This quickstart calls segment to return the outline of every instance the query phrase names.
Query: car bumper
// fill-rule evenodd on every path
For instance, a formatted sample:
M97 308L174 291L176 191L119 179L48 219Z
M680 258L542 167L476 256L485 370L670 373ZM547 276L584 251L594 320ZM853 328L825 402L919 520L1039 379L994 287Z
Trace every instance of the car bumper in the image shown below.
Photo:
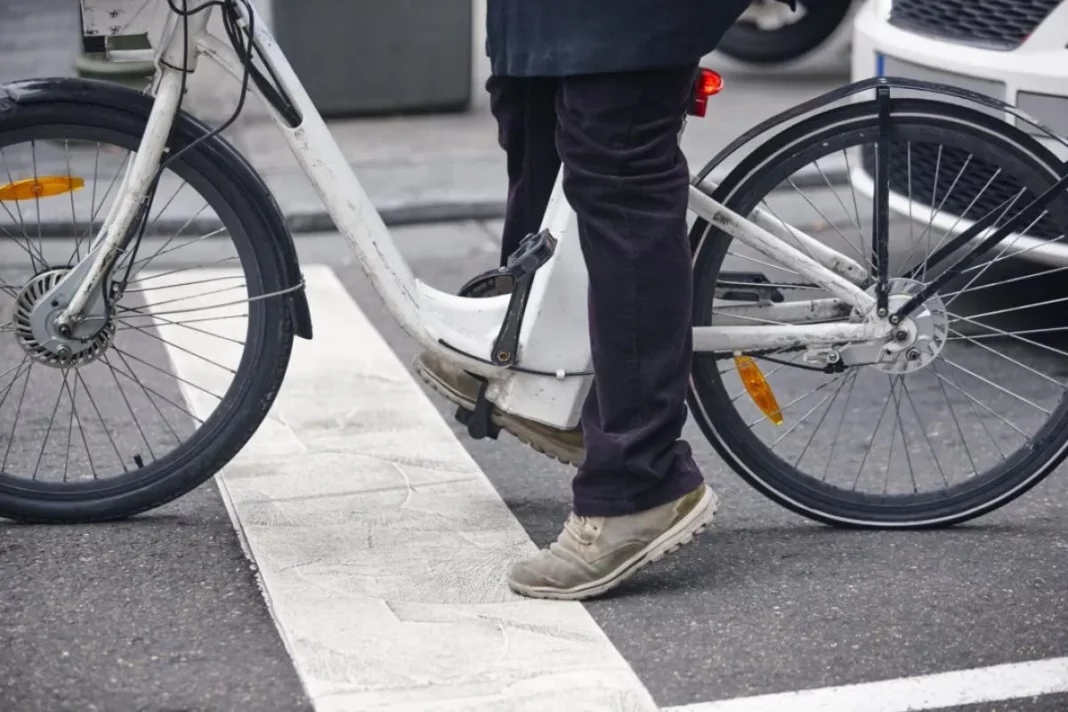
M851 68L853 81L878 76L896 76L952 85L984 94L1013 105L1062 137L1068 137L1068 74L1063 70L1068 62L1068 31L1064 37L1051 37L1049 28L1068 27L1068 3L1055 10L1053 16L1016 51L997 51L939 40L897 28L888 22L889 3L884 0L869 0L859 12L854 23ZM1006 240L1009 250L1030 261L1057 266L1068 265L1068 245L1026 235L1017 235ZM1030 133L1062 160L1068 160L1068 148L1029 125L1001 112L995 113ZM944 230L962 231L971 224L943 211L934 217L934 225ZM872 176L860 168L850 176L854 187L870 197L872 193ZM898 195L891 198L891 210L908 215L909 207L906 197ZM923 211L925 223L931 211L918 210L915 201L911 210L914 218Z

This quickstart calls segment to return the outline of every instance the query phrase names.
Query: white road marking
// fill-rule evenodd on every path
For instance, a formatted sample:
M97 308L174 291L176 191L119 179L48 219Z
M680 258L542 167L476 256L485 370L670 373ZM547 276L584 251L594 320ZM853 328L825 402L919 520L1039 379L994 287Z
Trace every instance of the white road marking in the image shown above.
M327 266L305 265L316 339L296 342L287 378L267 422L216 480L247 552L258 567L265 599L316 709L324 712L385 711L656 711L654 702L631 668L580 604L526 600L509 593L502 579L509 563L534 551L532 542L436 410ZM900 679L668 707L664 712L910 712L1068 692L1068 657ZM196 330L168 327L169 354L181 379L221 394L232 376L198 355L225 363L237 355L236 347L204 332L244 339L245 320L196 321ZM164 309L196 307L206 281L234 272L203 269L152 278L147 303L170 301ZM183 392L190 408L204 418L219 401L203 391L184 383ZM246 312L243 304L209 312L213 318Z
M919 712L980 703L1001 701L1068 692L1068 657L1063 657L875 682L733 699L668 708L663 712L775 712L782 710L789 712Z
M216 480L247 549L258 567L265 598L316 709L325 712L388 710L464 710L502 712L511 710L656 711L655 703L636 675L581 604L523 599L509 592L503 579L509 564L536 551L534 545L445 421L327 266L303 266L316 336L311 342L297 340L287 377L267 422ZM194 355L218 353L220 340L189 329L170 328L166 336L183 348L167 348L180 378L221 393L233 376ZM221 276L220 269L158 277L144 283L161 294L145 294L148 303L202 294L205 285L176 286ZM243 340L244 319L196 323L197 328ZM195 387L182 386L191 409L204 417L218 401Z

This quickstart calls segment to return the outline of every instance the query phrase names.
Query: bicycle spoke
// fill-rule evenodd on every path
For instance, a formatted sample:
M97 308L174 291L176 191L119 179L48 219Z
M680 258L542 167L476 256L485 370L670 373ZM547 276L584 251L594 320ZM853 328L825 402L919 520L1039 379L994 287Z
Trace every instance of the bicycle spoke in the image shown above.
M1068 297L1061 297L1027 305L1007 308L986 312L974 315L970 319L979 319L991 316L1017 312L1029 309L1061 303L1068 301Z
M21 229L22 234L26 238L28 247L32 246L29 236L26 232L24 219L21 210L20 201L14 201L15 210L18 216L17 220ZM7 156L2 147L0 147L0 160L3 161L5 170L9 183L16 182L7 160ZM14 220L17 218L8 211L8 215ZM0 201L0 204L7 210L6 203Z
M946 487L950 487L949 482L939 460L935 449L928 433L928 429L924 423L909 389L907 379L902 379L903 392L910 405L916 417L919 429L924 438L931 453L936 466ZM975 467L973 462L973 469Z
M133 266L137 267L136 271L132 272L131 277L135 277L155 258L175 251L191 245L196 244L225 232L225 228L221 227L206 234L166 250L160 250L148 257L137 260L133 262Z
M236 279L244 279L244 274L240 275L232 275L195 280L184 282L167 284L162 287L129 289L124 290L123 294L129 294L153 291L164 291L164 290L223 281L228 281ZM185 297L189 299L195 297ZM244 286L244 282L243 284L237 286Z
M145 277L139 277L135 278L131 274L131 279L127 281L127 285L146 282L150 280L183 272L208 268L227 262L239 259L237 255L229 257L223 258L210 262L179 268L164 272L158 273Z
M935 208L929 217L928 223L924 230L920 235L916 242L910 249L910 251L902 265L906 265L911 257L912 252L927 235L933 225L935 219L940 212L945 199L942 204L937 204L937 191L944 147L940 143L935 165L935 171L932 183L931 199L928 205Z
M50 418L42 443L31 479L36 480L47 444L49 439L62 396L64 392L61 386L57 394L53 409Z
M68 475L74 423L76 408L74 397L71 393L69 382L69 369L62 369L63 379L62 387L67 394L71 404L68 422L68 431L66 443L63 472L63 482L68 482Z
M828 394L812 408L802 416L784 432L769 446L773 449L780 442L790 434L813 413L829 399L838 392L838 388L832 394ZM831 383L837 382L844 383L846 376L840 376Z
M1008 332L997 332L967 336L948 337L946 341L957 341L966 339L977 340L995 338L1003 338L1006 336L1017 336L1027 334L1058 333L1068 331L1068 327L1047 327Z
M204 425L204 420L200 418L183 406L176 403L157 391L143 384L140 385L146 390L180 411L194 419L198 423ZM136 383L137 379L112 364L111 368L117 373Z
M177 375L139 357L127 351L123 351L117 347L113 347L114 351L123 357L124 363L127 358L132 359L160 373L170 376L176 380L198 390L219 400L222 401L223 397L209 390L187 380ZM126 367L133 373L132 367L127 363L125 363ZM140 380L137 384L141 385Z
M1038 410L1047 415L1051 415L1051 411L1047 410L1027 399L981 376L940 354L937 358L942 361L988 385Z
M131 280L138 274L155 258L162 254L167 254L162 251L184 232L187 227L193 223L208 206L206 202L196 213L187 219L185 223L181 226L153 253L147 257L133 263L135 265L142 264L137 271L131 274ZM131 259L135 259L132 253L127 253ZM122 268L125 269L125 263Z
M152 406L163 421L167 428L179 444L183 441L161 410L149 392L139 380L138 383L147 400ZM114 351L119 357L125 367L133 374L133 369L127 360L127 356L137 359L132 354L128 354L115 346ZM142 362L160 371L169 375L173 375L156 366L142 360Z
M913 186L911 165L912 147L912 142L908 141L906 147L907 178L908 188L909 234L910 246L916 244L914 231L913 202ZM903 266L907 265L908 257L902 263Z
M154 461L156 459L151 446L138 418L131 405L128 398L119 381L114 367L105 353L101 358L101 362L109 368L119 394L127 408L138 431L146 445L146 448ZM135 380L136 384L141 385L139 380Z
M936 377L936 381L946 401L952 419L954 423L973 469L973 474L977 475L979 471L967 442L967 439L961 427L952 402L942 380ZM996 440L990 432L985 423L975 409L975 405L970 401L966 401L972 413L980 424L1003 459L1005 454L1001 450ZM937 377L938 373L935 364L932 364L932 371ZM963 391L957 383L958 390Z
M1000 420L1013 429L1025 438L1030 438L1021 429L1006 418L1002 416L977 398L968 393L962 388L951 382L950 382L933 368L933 371L939 379L945 382L963 395L976 405L979 406Z
M931 220L925 233L927 240L927 255L932 254L931 245L931 231L930 229L933 225L934 219L940 213L946 202L951 194L973 158L974 154L970 154L960 169L948 189ZM927 266L927 262L925 259L921 280L926 282ZM945 239L945 234L934 249L937 250ZM921 234L921 240L925 236Z
M852 489L855 491L863 472L864 467L873 450L876 438L886 413L888 411L891 399L888 396L878 419L873 433L859 467L857 473Z
M76 237L78 231L77 226L76 208L74 198L74 191L67 191L72 212L72 225L71 236ZM67 180L73 182L73 174L71 169L69 149L69 140L64 138L64 152L67 171Z
M99 170L100 144L101 143L97 142L94 158L94 167L89 209L88 227L77 236L74 248L71 257L67 259L69 264L74 264L81 259L80 247L82 242L92 231L92 226L95 220L96 214L96 198Z
M788 178L786 182L790 184L794 189L813 209L816 213L820 215L821 219L836 232L846 244L853 245L838 226L826 216L806 194L793 182L792 178ZM861 258L870 265L873 265L872 261L864 257L861 252ZM811 259L812 254L804 243L801 243ZM854 250L858 249L854 246Z
M82 422L81 416L78 415L75 404L78 382L76 371L76 378L70 395L72 412L72 421L77 420L79 432L86 454L92 476L94 480L98 480L99 476L95 466ZM64 482L67 478L66 475L67 471L65 466L64 473Z
M186 320L181 322L176 322L162 318L157 314L147 313L130 315L116 316L115 320L122 323L122 326L117 327L117 331L132 330L138 330L146 327L127 323L129 320L140 318L150 318L165 322L161 324L148 324L156 329L171 325L189 328L189 324L207 322L215 322L232 319L246 318L250 315L247 313L214 317L206 317ZM218 338L233 341L244 346L245 342L241 342L209 332L198 329L193 329Z
M760 259L728 250L728 254L739 259L743 259L776 270L782 271L799 277L803 277L797 272L784 266L769 262L764 261Z
M171 304L174 304L192 299L197 299L212 295L219 294L245 288L246 284L241 284L208 291L195 295L191 295L174 298L153 303L153 308ZM131 307L119 307L129 310ZM212 307L203 307L200 309L206 309Z
M122 321L124 325L121 330L133 329L141 331L149 327L157 329L167 326L178 326L194 332L214 337L243 347L246 342L188 325L192 323L207 321L217 321L211 318L189 320L188 322L178 322L156 316L150 312L142 312L139 308L137 315L117 317L116 321ZM153 323L146 325L135 325L128 322L139 317L158 320L164 322L160 324ZM223 318L238 318L236 317L219 317ZM247 314L237 316L247 317Z
M846 181L850 186L854 210L854 214L856 218L856 223L859 227L861 221L860 218L859 204L855 186L852 180ZM841 149L846 167L846 175L851 176L853 172L849 157L848 151L844 148ZM863 241L866 237L861 229L861 237Z
M107 437L113 448L120 464L123 468L124 472L130 472L113 437L102 415L101 411L91 393L85 380L81 375L80 371L76 371L76 378L81 384L86 393L91 405L99 420Z
M32 269L36 272L44 268L47 264L42 255L34 253L32 240L26 231L25 221L21 209L20 201L15 200L14 205L17 216L11 212L5 201L0 201L0 205L11 219L18 222L20 231L25 241L24 247L16 237L5 228L4 231L7 236L30 256ZM0 160L3 161L9 184L16 182L7 161L7 157L2 147L0 147Z
M24 400L29 381L30 374L35 363L31 362L25 373L25 378L13 421L11 430L8 435L8 441L2 464L0 464L0 472L6 471L6 465L14 440L14 435Z
M1042 246L1058 242L1064 239L1066 235L1062 234L1054 238L1038 241L1032 246L1005 255L992 260L974 265L960 271L960 276L976 270L985 268L987 264L999 262L1007 259L1020 258L1035 249Z
M0 406L2 406L7 393L21 374L21 368L27 364L30 360L30 356L25 356L21 362L10 368L0 375L0 377L5 376L12 371L19 371L4 388L4 395L0 399Z
M150 217L146 219L146 227L157 221L177 197L181 190L187 183L183 180L171 196L157 212L155 218ZM126 251L116 263L114 272L119 273L123 272L129 260L135 257L135 252ZM190 218L186 222L176 235L180 233L187 226L207 208L208 204L205 201L205 205Z
M1038 272L1004 279L994 282L987 283L968 290L968 285L960 290L939 295L945 300L967 292L973 294L979 291L1044 276L1047 276L1068 270L1068 265L1055 267ZM992 263L984 263L988 265ZM945 304L948 306L949 302Z
M835 382L836 381L830 381L812 389L804 394L792 400L780 408L781 412L784 412L794 405L811 395L822 390ZM768 416L764 414L764 416L747 424L750 428L759 423L769 420Z
M944 299L944 306L947 308L963 293L973 284L993 265L994 261L993 260L985 262L985 267L972 277L963 288L951 297ZM1047 214L1043 213L1025 228L1021 232L1025 234ZM1005 253L1009 248L1010 243L1006 241L1002 243L1001 249L998 253L996 259Z
M842 208L848 218L856 228L862 244L866 243L866 236L863 229L860 224L859 213L859 209L856 210L856 219L853 218L845 204L840 197L828 177L819 164L818 159L815 159L814 165L838 203ZM846 242L867 267L874 269L874 265L868 257L858 248L851 242ZM850 186L853 191L854 205L856 209L856 194L851 181Z
M842 413L837 425L834 438L832 440L831 449L821 477L821 481L825 482L827 474L834 457L835 452L849 406L860 370L855 368L853 375L845 401L843 405Z
M906 463L909 468L910 478L912 481L914 494L920 492L915 477L915 472L912 462L907 437L900 416L900 398L896 391L896 387L898 383L904 384L904 376L897 376L896 380L892 377L888 376L891 388L891 397L893 398L895 407L895 419L897 426L897 430L901 433L901 438L905 452ZM890 470L889 460L888 459L887 476L884 480L884 496L886 493Z
M47 264L43 256L43 241L41 220L40 197L35 189L34 198L37 218L38 234L38 254L41 255L43 264ZM31 156L34 185L38 185L39 178L37 169L36 152L36 141L30 140L31 152Z
M232 374L236 374L235 370L218 363L200 354L198 354L190 350L155 334L150 330L143 327L138 327L134 326L133 328L147 336L152 338L173 348L177 349L226 371Z
M996 350L976 340L962 334L953 329L949 329L950 333L955 333L965 340L972 343L977 347L982 349L1031 373L1063 390L1065 389L1065 384Z

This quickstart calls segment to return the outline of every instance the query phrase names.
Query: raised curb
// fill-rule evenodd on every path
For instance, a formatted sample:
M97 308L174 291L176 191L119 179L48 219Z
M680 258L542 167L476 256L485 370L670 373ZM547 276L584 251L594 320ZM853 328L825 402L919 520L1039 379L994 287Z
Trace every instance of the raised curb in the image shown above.
M454 200L415 200L375 206L387 226L394 227L451 222L493 220L505 217L505 200L458 198ZM324 232L337 230L333 220L322 206L318 209L286 211L283 206L287 224L293 235ZM186 234L205 234L219 229L222 225L213 218L189 222L187 218L179 216L160 219L154 222L146 232L146 236L170 236L181 230ZM845 185L847 173L844 168L825 169L824 173L797 174L793 183L801 188L825 188L829 180L834 185ZM40 236L50 238L69 238L73 227L70 221L40 222ZM79 221L75 229L82 232L88 230L89 224ZM0 225L10 230L15 226L5 219ZM722 176L712 175L712 181L717 182ZM38 234L34 223L33 237Z

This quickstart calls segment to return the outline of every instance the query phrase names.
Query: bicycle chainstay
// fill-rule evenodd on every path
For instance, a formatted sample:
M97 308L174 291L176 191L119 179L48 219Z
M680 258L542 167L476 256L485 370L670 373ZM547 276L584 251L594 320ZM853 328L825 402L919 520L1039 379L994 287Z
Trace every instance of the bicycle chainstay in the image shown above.
M757 285L727 282L729 286L746 287L754 287L781 289L819 289L821 286L811 283L778 281L771 283L762 283ZM795 346L795 347L749 351L745 351L744 354L751 357L757 357L775 354L785 354L805 350L805 346ZM720 361L733 358L733 354L727 353L712 353L713 360Z

